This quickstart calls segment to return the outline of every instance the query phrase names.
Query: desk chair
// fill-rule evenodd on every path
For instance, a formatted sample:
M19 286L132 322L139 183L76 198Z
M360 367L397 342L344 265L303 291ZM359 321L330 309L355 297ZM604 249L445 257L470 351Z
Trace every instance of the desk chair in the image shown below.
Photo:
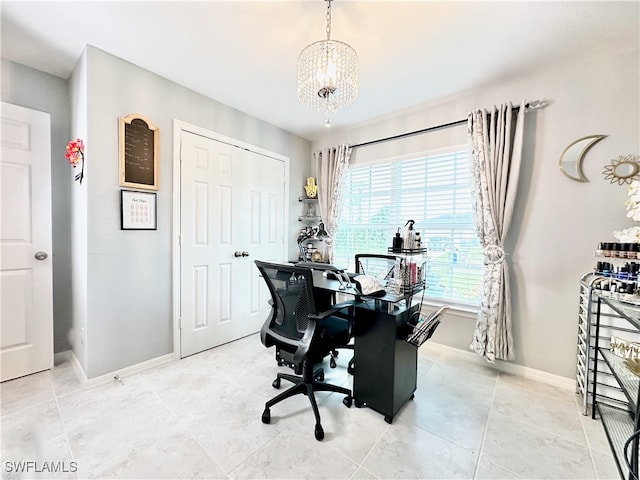
M334 277L340 281L346 287L346 280L351 281L344 269L340 269L333 265L327 263L305 262L300 262L296 265L318 271L328 272L328 274L334 274ZM346 343L335 347L330 353L330 368L336 368L337 364L336 359L339 354L338 349L346 349L353 350L354 346L350 344L351 334ZM321 299L326 303L326 295L330 295L331 304L335 304L335 294L331 293L332 294L322 293L325 297ZM353 375L353 359L351 359L348 365L347 370L349 374ZM339 313L336 315L344 318L343 314ZM345 288L345 293L349 293L347 289ZM318 295L316 292L316 301Z
M346 395L343 402L349 408L352 403L352 395L349 389L334 385L323 383L324 377L322 369L314 370L315 364L319 363L338 345L348 342L351 328L351 319L346 320L335 316L336 313L347 309L355 302L343 302L321 312L317 311L313 285L313 272L308 268L285 264L268 263L256 260L255 263L267 285L272 298L272 308L270 316L261 328L261 341L267 347L276 346L279 352L279 361L293 368L298 375L279 373L271 385L276 389L280 388L282 379L292 382L293 386L265 403L265 408L262 415L262 422L266 424L270 423L270 407L294 395L303 394L308 397L315 417L315 438L320 441L325 437L314 392L325 391L342 393Z

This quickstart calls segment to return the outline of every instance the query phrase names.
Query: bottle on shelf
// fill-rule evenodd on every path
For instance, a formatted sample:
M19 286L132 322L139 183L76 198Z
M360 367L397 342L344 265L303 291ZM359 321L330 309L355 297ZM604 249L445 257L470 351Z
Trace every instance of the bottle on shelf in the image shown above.
M413 220L408 220L404 227L403 234L403 247L409 249L413 248L414 241L415 235L414 227L415 221Z
M398 230L393 238L392 243L392 252L399 252L402 250L403 246L403 239L401 236L400 232L400 228L398 228Z

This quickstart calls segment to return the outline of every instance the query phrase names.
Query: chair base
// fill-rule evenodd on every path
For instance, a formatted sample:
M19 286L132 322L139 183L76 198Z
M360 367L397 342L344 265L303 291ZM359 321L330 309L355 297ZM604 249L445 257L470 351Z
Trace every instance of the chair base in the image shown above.
M346 394L343 403L350 408L353 400L351 390L346 388L330 384L323 383L324 376L324 372L321 368L314 371L312 363L306 360L303 365L302 376L298 376L284 373L278 373L276 378L272 384L275 388L279 388L282 378L295 384L285 391L265 403L265 408L262 415L262 422L266 424L270 423L270 408L274 405L286 399L299 394L306 395L310 402L315 418L315 438L320 441L324 438L324 433L321 422L319 411L314 392L319 391L327 391Z
M336 360L339 354L338 349L345 349L354 350L354 346L350 344L346 345L339 346L335 349L330 352L330 368L336 368L337 365ZM348 363L347 370L348 374L353 375L354 373L354 357L352 356Z

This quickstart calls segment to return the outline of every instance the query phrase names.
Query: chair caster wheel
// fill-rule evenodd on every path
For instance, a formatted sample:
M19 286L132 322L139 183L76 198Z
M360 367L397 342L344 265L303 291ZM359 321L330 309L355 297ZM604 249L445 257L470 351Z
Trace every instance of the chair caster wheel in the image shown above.
M393 420L393 417L387 416L384 417L385 422L388 422L386 423L391 424Z
M325 378L324 375L324 371L320 371L317 375L314 376L314 380L318 382L323 382Z
M336 365L336 361L334 357L331 357L330 360L330 368L336 368L337 364Z
M353 400L351 396L346 396L343 400L343 404L348 408L350 408L352 405Z
M411 397L410 395L409 400L414 400L415 396L415 394L411 394Z
M323 440L324 436L324 431L321 425L319 424L318 423L315 427L315 436L316 440L321 441Z
M270 422L270 410L269 408L265 408L262 415L262 422L265 424L269 424Z
M364 405L364 403L356 400L355 399L354 403L357 409L358 408L362 408Z
M276 378L272 383L272 387L275 389L279 389L281 386L281 380L280 378Z
M354 367L350 365L349 365L347 369L348 374L353 375L354 375Z

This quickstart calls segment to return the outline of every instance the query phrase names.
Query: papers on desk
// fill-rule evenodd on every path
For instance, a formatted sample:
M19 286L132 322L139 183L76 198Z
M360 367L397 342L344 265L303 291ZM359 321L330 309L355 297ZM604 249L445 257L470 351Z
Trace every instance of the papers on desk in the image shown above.
M443 305L425 318L418 314L417 316L417 321L414 326L409 323L409 327L413 327L406 340L407 342L419 347L427 341L433 334L440 322L440 318L442 315L449 307L448 305Z

